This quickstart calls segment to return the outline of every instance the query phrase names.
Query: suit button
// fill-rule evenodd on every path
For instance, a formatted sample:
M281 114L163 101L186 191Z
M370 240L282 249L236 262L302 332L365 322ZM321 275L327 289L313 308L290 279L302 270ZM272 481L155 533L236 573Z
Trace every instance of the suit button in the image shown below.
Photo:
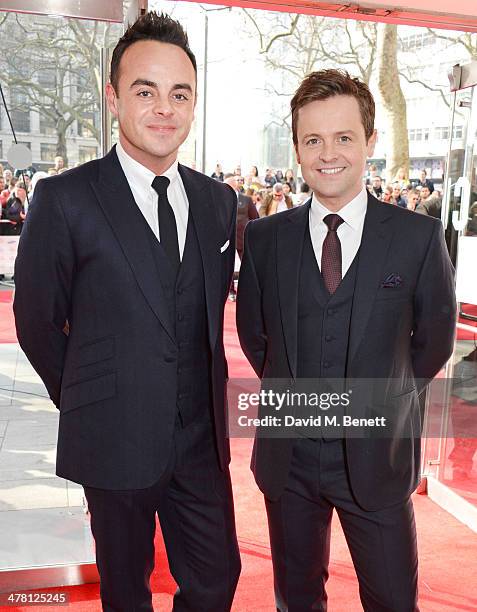
M177 295L181 295L183 294L183 290L182 288L178 288L177 291Z
M166 355L168 356L164 356L164 361L167 363L172 363L176 361L175 357L171 355Z
M333 316L335 313L335 309L331 308L328 308L327 313L328 315Z
M185 393L179 393L178 398L180 400L181 400L187 397L187 394Z
M177 320L180 321L182 321L184 318L183 314L179 313L177 316Z
M325 337L325 341L328 342L332 341L334 339L333 336L329 335L326 335Z
M323 367L326 369L327 369L332 366L331 362L327 361L324 361L323 363Z

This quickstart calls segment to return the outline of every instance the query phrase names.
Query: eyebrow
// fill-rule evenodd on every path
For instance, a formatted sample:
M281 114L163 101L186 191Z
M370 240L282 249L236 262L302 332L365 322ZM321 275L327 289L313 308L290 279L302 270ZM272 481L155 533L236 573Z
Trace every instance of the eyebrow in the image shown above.
M130 85L130 89L131 89L139 85L150 87L155 89L159 88L157 83L146 79L138 78ZM190 84L186 83L175 83L171 89L172 91L181 89L186 90L192 93L192 88Z
M350 129L348 130L344 130L336 132L332 135L336 136L352 134L350 135L356 135L356 131ZM303 139L304 139L312 137L320 137L320 134L315 132L314 132L303 135Z

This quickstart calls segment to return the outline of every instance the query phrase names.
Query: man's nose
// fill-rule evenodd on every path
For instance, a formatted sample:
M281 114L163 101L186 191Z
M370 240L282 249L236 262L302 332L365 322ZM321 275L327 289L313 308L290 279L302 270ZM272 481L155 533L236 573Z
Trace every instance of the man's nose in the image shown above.
M169 116L173 114L173 109L170 101L166 96L165 98L157 97L153 109L155 115Z
M320 152L320 157L322 161L327 162L333 161L337 158L336 145L334 142L324 142Z

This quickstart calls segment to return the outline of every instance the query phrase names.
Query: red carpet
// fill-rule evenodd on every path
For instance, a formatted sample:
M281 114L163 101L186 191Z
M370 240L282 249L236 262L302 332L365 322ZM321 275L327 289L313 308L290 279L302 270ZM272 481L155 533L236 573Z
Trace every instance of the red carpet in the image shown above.
M12 308L13 291L9 290L2 290L0 293L0 344L5 343L16 343L17 341L15 330Z
M477 550L477 536L424 496L414 497L420 552L420 600L421 612L449 612L477 610L476 580ZM261 496L255 485L249 467L251 440L236 439L232 441L232 473L234 488L238 535L243 568L232 612L274 612L274 605L270 554L264 507ZM330 612L357 612L361 609L355 575L339 523L335 519L332 534L331 574L328 586ZM167 562L161 540L158 535L157 542L156 568L152 582L155 610L170 610L175 586L166 569ZM231 377L251 377L250 368L245 362L236 338L234 322L235 304L227 303L225 334ZM70 605L65 609L77 612L99 612L101 607L98 597L99 585L84 586L50 590L67 590L70 596ZM18 610L28 612L31 607L0 607L3 611ZM38 612L50 612L52 607L36 606ZM197 612L201 612L200 602L197 602Z

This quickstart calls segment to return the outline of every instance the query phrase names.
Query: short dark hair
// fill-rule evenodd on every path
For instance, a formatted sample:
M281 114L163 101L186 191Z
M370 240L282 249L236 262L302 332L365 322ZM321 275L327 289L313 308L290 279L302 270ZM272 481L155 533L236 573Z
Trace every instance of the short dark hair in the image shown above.
M319 100L325 100L338 95L352 96L357 100L367 141L372 137L374 131L375 105L373 97L367 85L356 77L351 77L347 71L335 69L327 69L311 73L302 81L291 101L293 143L296 147L298 143L297 132L298 115L299 109L311 102Z
M194 68L195 73L197 76L197 65L195 56L190 48L187 34L180 23L164 13L158 14L157 12L151 11L140 17L134 24L130 26L119 40L113 52L112 56L110 72L110 81L115 90L118 94L119 69L121 58L128 47L137 42L150 40L175 45L182 49L188 56Z

